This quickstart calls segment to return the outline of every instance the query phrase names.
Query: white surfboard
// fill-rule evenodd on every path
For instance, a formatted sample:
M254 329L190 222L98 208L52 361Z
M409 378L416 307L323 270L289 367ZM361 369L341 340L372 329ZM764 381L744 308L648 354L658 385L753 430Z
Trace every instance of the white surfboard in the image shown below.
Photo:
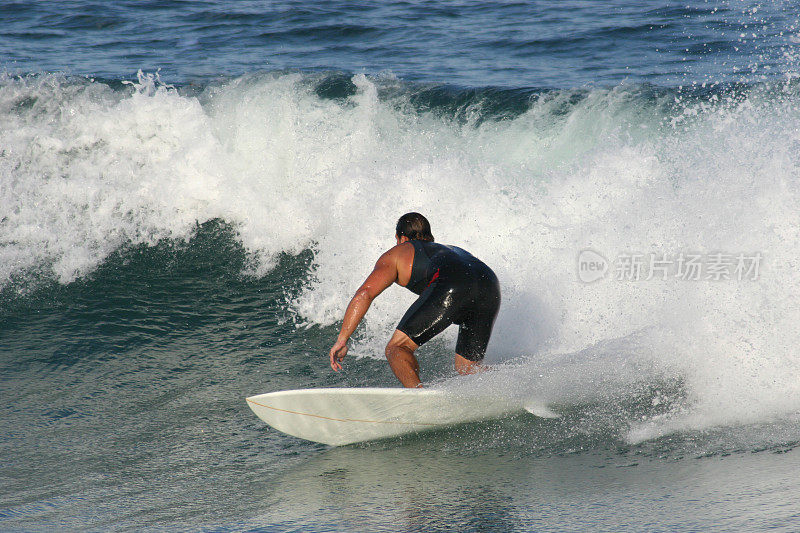
M556 416L542 405L526 406L517 403L436 389L370 388L325 388L281 391L247 397L247 403L257 416L275 429L306 440L337 446L421 432L468 422L496 418L526 409L538 416Z

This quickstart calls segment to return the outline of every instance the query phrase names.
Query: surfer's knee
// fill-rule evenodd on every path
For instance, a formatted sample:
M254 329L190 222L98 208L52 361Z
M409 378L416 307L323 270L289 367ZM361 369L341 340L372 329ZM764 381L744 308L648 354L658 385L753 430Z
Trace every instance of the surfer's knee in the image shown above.
M408 335L396 329L386 347L385 352L387 359L394 355L394 354L398 348L406 350L412 353L419 347Z

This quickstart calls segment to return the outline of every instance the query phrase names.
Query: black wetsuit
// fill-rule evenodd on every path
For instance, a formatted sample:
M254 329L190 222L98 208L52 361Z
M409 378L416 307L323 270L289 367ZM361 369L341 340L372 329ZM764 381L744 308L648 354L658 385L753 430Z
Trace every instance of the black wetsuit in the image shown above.
M461 248L426 241L412 240L415 251L410 280L406 287L420 296L404 315L397 328L406 334L418 345L423 344L452 324L460 325L456 349L457 354L472 361L481 361L484 357L501 299L498 278L488 266Z

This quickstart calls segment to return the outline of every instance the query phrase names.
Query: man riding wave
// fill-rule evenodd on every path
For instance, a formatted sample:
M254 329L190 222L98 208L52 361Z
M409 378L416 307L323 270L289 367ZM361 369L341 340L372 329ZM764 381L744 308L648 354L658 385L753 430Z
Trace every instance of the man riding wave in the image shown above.
M458 247L435 243L428 220L421 214L413 212L401 216L396 225L396 245L379 258L372 272L353 296L346 310L340 334L329 354L331 367L336 371L341 369L341 363L348 351L347 342L366 313L373 300L394 282L420 295L403 316L385 350L386 357L395 375L406 388L422 387L419 375L419 365L414 354L416 349L452 324L459 324L459 330L455 356L455 368L461 375L483 370L482 363L501 301L498 279L489 267L466 251Z

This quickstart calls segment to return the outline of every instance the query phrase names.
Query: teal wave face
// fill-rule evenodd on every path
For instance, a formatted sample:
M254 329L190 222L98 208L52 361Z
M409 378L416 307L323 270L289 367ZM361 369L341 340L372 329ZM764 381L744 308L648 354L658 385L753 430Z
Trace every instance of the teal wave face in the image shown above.
M95 346L94 354L88 353L89 360L108 351L148 348L157 350L160 343L200 330L207 331L217 321L235 320L239 329L277 326L290 318L285 311L287 298L298 290L304 279L310 262L310 252L280 258L275 269L268 276L258 277L246 273L252 261L242 246L234 228L220 220L213 220L197 226L187 240L164 240L152 246L138 245L124 246L113 253L92 273L68 285L61 285L37 276L8 286L3 290L1 304L3 329L8 332L32 326L24 322L32 315L44 315L49 320L63 321L63 337L53 336L54 343L67 342L75 332L82 332L89 338L87 345ZM56 357L47 363L57 367L67 363ZM209 345L221 342L212 336L204 339ZM43 328L33 336L47 335Z

